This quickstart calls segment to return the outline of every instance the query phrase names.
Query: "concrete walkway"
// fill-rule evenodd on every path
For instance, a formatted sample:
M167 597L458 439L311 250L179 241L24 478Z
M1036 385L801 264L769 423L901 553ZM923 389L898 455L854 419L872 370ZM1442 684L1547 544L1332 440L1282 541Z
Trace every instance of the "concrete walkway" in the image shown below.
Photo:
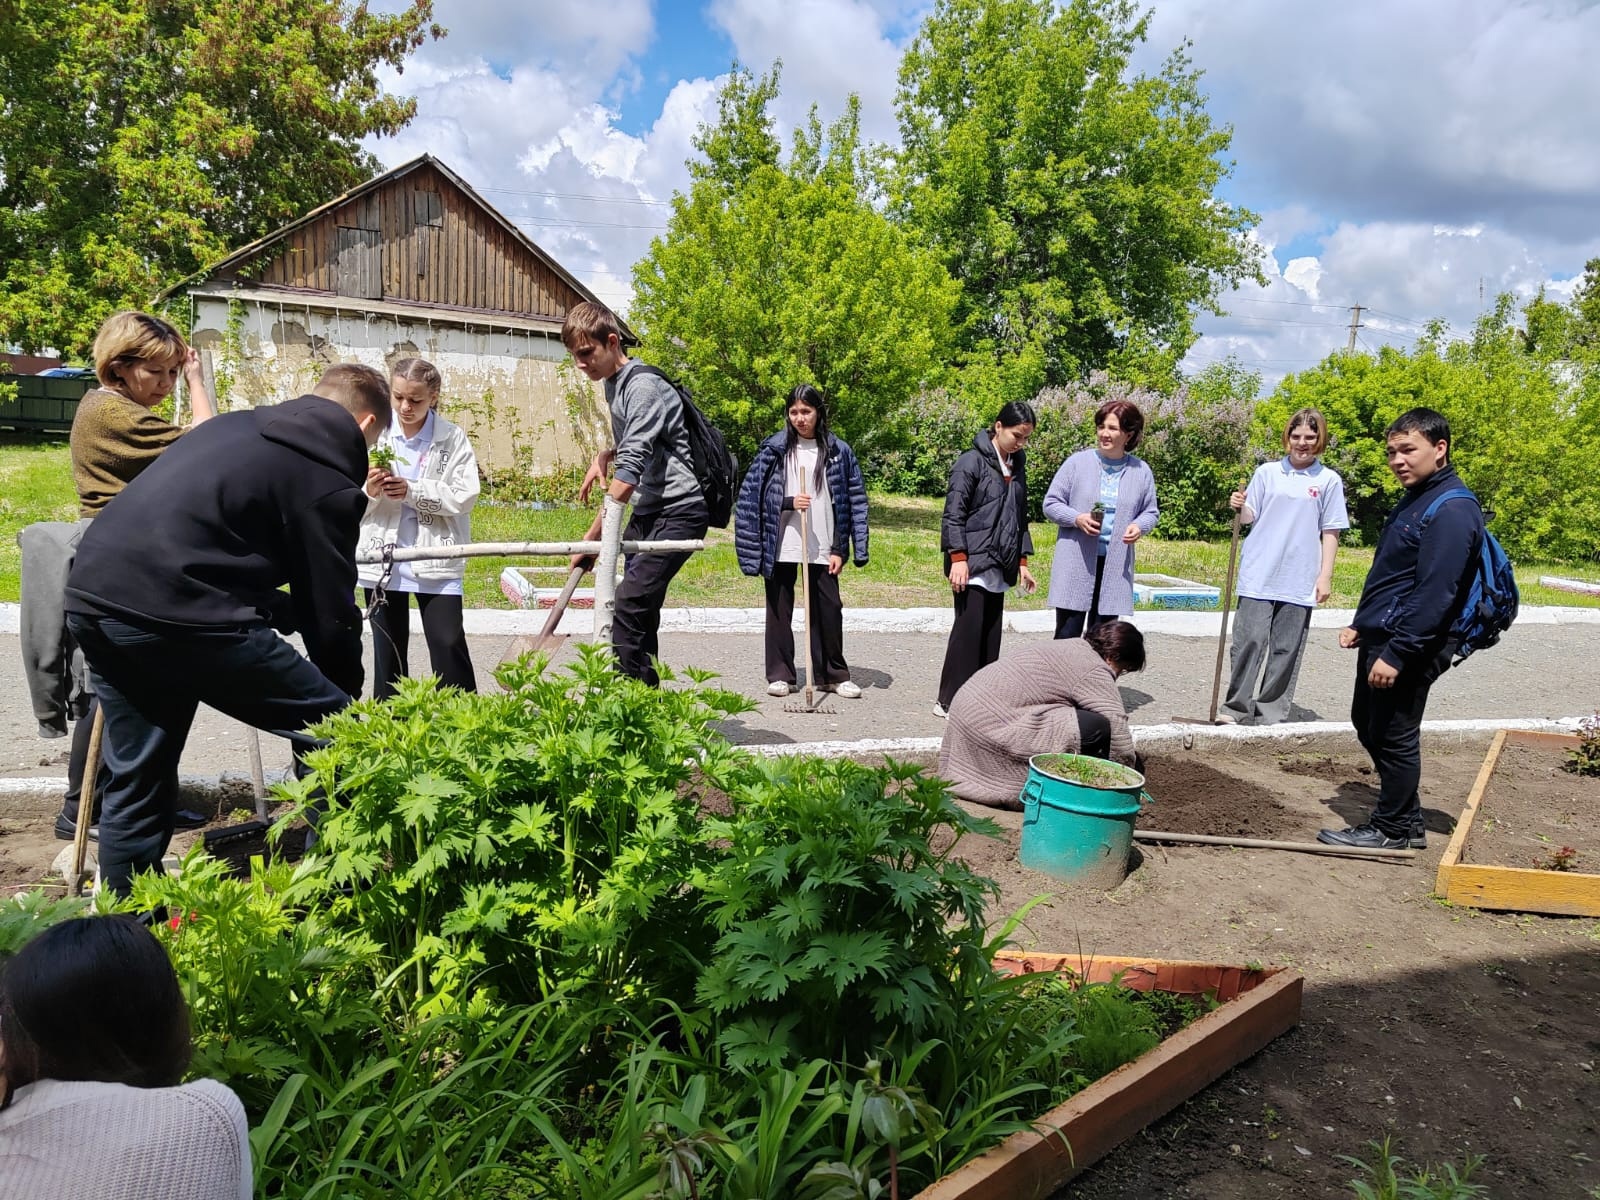
M726 733L733 741L765 745L940 737L944 723L931 713L949 617L943 610L861 610L847 614L846 654L865 695L858 702L829 698L832 715L787 713L784 701L766 697L759 612L738 610L674 610L662 638L664 658L671 666L698 666L718 672L725 684L750 696L758 707L729 723ZM1527 609L1501 644L1474 657L1435 686L1428 712L1430 719L1561 719L1588 715L1600 704L1600 609ZM1135 726L1160 726L1179 716L1204 717L1209 707L1219 618L1217 613L1137 613L1135 619L1147 635L1149 666L1143 673L1124 677L1122 690ZM0 606L0 661L13 665L0 671L0 781L0 796L52 786L64 771L67 741L39 739L22 677L14 605ZM1341 723L1347 719L1355 657L1337 647L1336 636L1348 613L1319 612L1309 638L1297 698L1299 720ZM244 730L218 714L202 709L182 761L184 773L209 777L246 769ZM482 687L492 686L492 669L519 631L539 623L539 614L480 610L469 614L470 641ZM1045 637L1049 613L1019 613L1011 620L1026 629L1007 632L1005 650ZM263 746L269 772L288 763L287 745L267 737ZM591 615L573 611L563 627L583 636ZM419 669L428 659L421 636L414 638L410 659ZM575 653L569 642L557 664Z

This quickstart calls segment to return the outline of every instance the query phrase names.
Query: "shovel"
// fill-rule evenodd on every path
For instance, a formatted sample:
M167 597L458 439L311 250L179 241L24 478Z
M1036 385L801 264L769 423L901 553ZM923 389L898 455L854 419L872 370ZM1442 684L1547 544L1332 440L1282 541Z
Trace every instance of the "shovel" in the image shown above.
M557 635L555 632L585 571L584 567L574 567L552 608L543 628L537 636L520 635L513 640L500 660L500 665L516 660L528 652L546 649L554 655L567 640L568 635Z
M1242 508L1233 513L1228 565L1225 582L1221 595L1221 620L1209 714L1207 718L1185 717L1173 717L1173 723L1217 725L1221 679L1224 667L1231 603L1240 538L1242 515ZM1247 480L1240 490L1246 490L1249 484Z

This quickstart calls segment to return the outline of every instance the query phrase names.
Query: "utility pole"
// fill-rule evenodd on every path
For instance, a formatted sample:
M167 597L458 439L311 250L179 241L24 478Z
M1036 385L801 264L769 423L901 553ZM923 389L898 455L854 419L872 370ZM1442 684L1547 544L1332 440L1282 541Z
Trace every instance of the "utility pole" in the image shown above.
M1352 315L1349 330L1349 336L1347 344L1347 353L1354 353L1357 345L1357 331L1363 327L1360 321L1360 316L1364 307L1358 304L1351 307Z

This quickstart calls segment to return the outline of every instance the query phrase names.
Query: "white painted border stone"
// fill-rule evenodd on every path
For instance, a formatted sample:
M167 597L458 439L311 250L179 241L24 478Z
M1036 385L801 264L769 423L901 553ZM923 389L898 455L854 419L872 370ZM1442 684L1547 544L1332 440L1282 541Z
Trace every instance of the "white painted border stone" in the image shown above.
M950 608L915 608L851 608L844 611L844 628L851 632L947 635L953 617ZM671 633L734 634L761 635L766 617L762 609L712 608L666 608L662 614L662 631ZM1215 638L1220 630L1219 612L1142 610L1133 618L1145 634ZM509 636L539 632L548 614L537 610L468 609L464 614L465 631L472 636ZM1522 607L1517 625L1600 624L1600 609L1568 606ZM1053 609L1006 613L1005 630L1014 633L1050 633L1054 627ZM585 610L568 610L557 632L584 637L592 630L593 614ZM1318 628L1342 628L1351 621L1353 609L1320 609L1313 613L1311 624ZM20 632L19 606L13 602L0 603L0 635L16 635ZM797 613L796 629L803 618Z
M1320 721L1292 723L1263 727L1186 725L1173 723L1131 727L1140 749L1180 747L1189 749L1257 742L1292 742L1331 737L1354 740L1354 732L1347 722ZM860 755L898 755L938 753L941 737L903 737L792 743L760 743L743 745L743 749L765 756L805 755L832 758ZM1582 716L1552 719L1466 719L1423 721L1422 731L1424 738L1484 736L1502 728L1547 732L1574 732ZM0 778L0 801L10 798L27 799L60 798L66 784L65 777L37 776ZM252 786L248 774L227 772L220 775L186 775L180 778L180 789L207 795L229 796L248 795ZM290 777L287 770L268 771L266 781L269 787Z

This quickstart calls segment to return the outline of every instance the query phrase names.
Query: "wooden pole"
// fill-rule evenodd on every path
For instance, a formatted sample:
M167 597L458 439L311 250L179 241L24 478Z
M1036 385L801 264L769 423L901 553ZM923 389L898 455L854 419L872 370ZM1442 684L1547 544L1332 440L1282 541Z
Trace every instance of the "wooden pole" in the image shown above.
M82 886L93 807L93 802L99 771L104 719L104 706L96 703L80 792L73 846L72 869L69 891L74 896L82 894Z
M597 542L580 540L544 542L471 543L462 545L395 548L388 557L395 562L409 562L422 560L485 557L524 557L593 554L604 558L608 550L605 531ZM614 567L618 554L653 553L673 553L706 549L705 539L659 540L620 540L623 506L617 505L616 536L611 539L614 550L610 559ZM368 552L356 556L359 564L380 564L385 560L382 552Z
M1220 686L1225 658L1231 602L1240 536L1242 509L1235 511L1232 522L1229 557L1225 583L1221 598L1221 626L1215 664L1214 677L1208 719L1211 724L1216 724L1219 706Z
M556 553L597 553L595 597L593 612L593 641L597 644L610 644L615 603L617 562L621 554L639 552L623 547L622 534L624 506L608 496L602 503L602 531L599 545L588 549L593 543L572 543L573 549ZM446 549L481 551L483 544L472 546L460 546ZM691 549L703 548L704 542L699 540ZM541 553L541 551L522 551L526 553ZM636 546L649 543L632 543Z
M1153 831L1136 829L1133 836L1136 841L1279 850L1349 857L1375 857L1393 859L1415 859L1418 852L1410 849L1384 849L1329 845L1318 842L1297 842Z

